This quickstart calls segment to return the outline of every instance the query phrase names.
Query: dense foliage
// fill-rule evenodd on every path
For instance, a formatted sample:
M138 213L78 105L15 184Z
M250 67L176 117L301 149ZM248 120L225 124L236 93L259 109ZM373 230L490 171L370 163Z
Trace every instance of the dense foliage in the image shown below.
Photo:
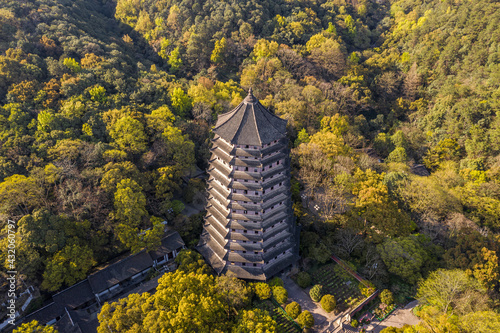
M0 12L0 215L17 221L17 269L30 282L52 292L82 279L92 268L127 250L151 249L159 244L165 219L180 232L187 244L195 245L201 232L203 213L188 217L181 214L187 202L203 203L203 181L185 178L197 168L206 169L211 126L219 115L238 104L249 87L269 110L288 120L292 154L294 211L302 228L301 256L317 264L329 261L331 251L346 260L365 277L393 292L396 303L416 294L418 282L449 272L462 272L486 289L470 289L497 301L499 280L500 184L500 4L493 0L461 1L387 0L258 1L44 0L22 1L4 0ZM495 301L486 310L453 314L458 326L495 316ZM420 312L430 322L443 319L451 309L423 296L430 306ZM191 253L183 272L197 266L197 276L209 273ZM0 261L7 264L6 231L2 229ZM272 296L270 286L255 286L262 299ZM261 314L252 312L241 316L260 318ZM307 286L307 276L301 275L300 283Z

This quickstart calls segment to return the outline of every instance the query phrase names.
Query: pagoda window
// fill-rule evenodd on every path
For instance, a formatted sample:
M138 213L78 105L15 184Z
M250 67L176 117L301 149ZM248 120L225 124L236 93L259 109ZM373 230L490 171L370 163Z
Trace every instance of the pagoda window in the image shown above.
M246 263L243 263L240 265L245 266L246 266Z
M248 171L248 167L245 167L245 171Z
M255 212L255 215L258 215L258 212Z
M247 230L243 230L244 233L247 233Z
M255 263L252 265L255 267L258 265Z
M244 190L244 194L247 194L249 192L246 190Z
M277 165L279 165L280 161L278 160L276 164Z
M258 169L256 168L254 168L254 172L257 172Z
M248 182L247 178L246 180L245 178L244 182Z
M255 195L258 195L258 193L259 192L255 191Z
M244 214L247 214L247 210L244 210Z
M249 145L246 145L245 148L249 148Z

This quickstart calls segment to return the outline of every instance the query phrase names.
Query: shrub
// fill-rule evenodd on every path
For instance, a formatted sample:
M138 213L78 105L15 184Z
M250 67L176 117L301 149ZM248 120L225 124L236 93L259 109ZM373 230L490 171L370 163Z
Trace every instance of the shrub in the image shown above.
M298 316L302 311L300 304L299 304L296 302L292 302L286 306L285 310L292 319L296 319Z
M381 302L387 305L388 306L392 305L394 303L394 299L393 295L391 291L387 289L386 289L381 292L380 297Z
M310 296L313 301L318 302L319 302L323 294L322 293L323 286L318 284L312 287L309 293Z
M304 311L297 317L296 322L303 328L310 328L314 326L314 319L312 315L308 310Z
M359 322L355 319L354 318L351 322L351 326L355 328L357 328L359 326Z
M327 294L322 297L320 302L322 307L326 312L330 312L334 310L336 306L336 301L333 295L331 295Z
M273 286L272 289L273 295L275 299L279 304L283 304L287 302L288 298L288 293L286 289L284 287L280 286Z
M261 282L257 283L256 283L254 287L255 289L255 293L260 300L262 300L269 299L271 296L271 288L268 284Z
M300 272L297 277L297 281L298 285L302 288L307 288L311 283L311 277L309 273L305 272Z
M373 284L370 281L364 280L365 283L360 282L358 286L359 289L363 296L368 297L374 293L376 289L375 288ZM368 283L368 287L364 285Z
M271 287L280 286L280 287L284 287L284 283L283 283L282 279L279 278L279 277L275 277L268 282L268 283Z

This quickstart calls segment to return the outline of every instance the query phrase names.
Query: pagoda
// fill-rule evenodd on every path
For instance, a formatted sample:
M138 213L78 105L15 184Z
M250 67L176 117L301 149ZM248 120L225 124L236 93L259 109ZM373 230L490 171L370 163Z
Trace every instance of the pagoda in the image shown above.
M233 110L219 116L213 131L215 135L212 141L211 154L208 171L208 197L204 228L198 249L219 275L232 271L237 278L265 281L291 267L298 259L299 230L296 226L292 208L290 185L290 162L286 127L287 121L278 117L267 110L252 93L251 88L247 97Z

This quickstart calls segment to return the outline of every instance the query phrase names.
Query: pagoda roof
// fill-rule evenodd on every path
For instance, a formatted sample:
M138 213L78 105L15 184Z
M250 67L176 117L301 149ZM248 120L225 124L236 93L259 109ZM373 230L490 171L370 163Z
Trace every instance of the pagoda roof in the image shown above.
M232 143L232 144L262 146L276 140L280 139L286 135L286 127L287 121L278 117L267 110L252 93L252 89L250 88L248 95L235 109L219 116L216 125L213 130L217 134L225 140Z

